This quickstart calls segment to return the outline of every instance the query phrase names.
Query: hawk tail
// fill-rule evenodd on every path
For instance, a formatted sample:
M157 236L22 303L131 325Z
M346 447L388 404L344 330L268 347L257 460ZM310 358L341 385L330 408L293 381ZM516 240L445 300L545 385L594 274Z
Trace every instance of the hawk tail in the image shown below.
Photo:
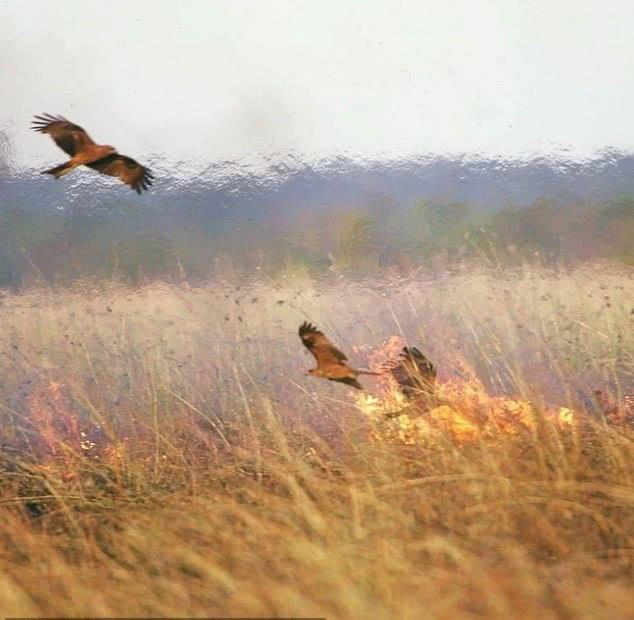
M359 383L357 379L353 377L346 377L338 379L335 380L344 383L353 387L360 390L363 390L363 386Z
M57 179L71 171L76 167L72 162L69 161L42 172L45 174L49 174L53 176Z

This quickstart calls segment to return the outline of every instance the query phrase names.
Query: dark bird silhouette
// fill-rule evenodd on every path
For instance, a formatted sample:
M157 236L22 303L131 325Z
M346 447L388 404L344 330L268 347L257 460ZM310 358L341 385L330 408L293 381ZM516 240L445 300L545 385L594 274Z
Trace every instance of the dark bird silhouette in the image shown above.
M303 343L315 358L317 362L317 368L307 370L308 375L324 378L333 381L341 382L356 388L363 389L362 385L357 381L357 376L361 374L370 375L377 375L381 373L352 368L346 363L347 357L336 347L330 341L323 333L310 323L304 322L299 328L299 335Z
M382 368L385 372L389 372L397 383L401 392L410 401L422 393L427 394L433 394L436 375L436 370L433 364L415 347L404 347L401 352L397 360L391 360L385 363Z
M401 392L411 404L403 410L389 414L388 417L395 417L412 411L412 406L419 411L428 409L436 404L435 389L436 369L429 359L415 347L404 347L397 360L391 360L385 363L382 368L384 372L389 372L397 383Z
M131 158L118 153L114 147L107 145L97 145L90 137L83 128L60 116L44 115L36 116L32 126L33 130L50 135L57 145L72 158L68 161L43 172L51 175L57 179L70 172L78 166L85 165L105 175L116 177L128 185L139 194L151 186L154 178L150 170Z

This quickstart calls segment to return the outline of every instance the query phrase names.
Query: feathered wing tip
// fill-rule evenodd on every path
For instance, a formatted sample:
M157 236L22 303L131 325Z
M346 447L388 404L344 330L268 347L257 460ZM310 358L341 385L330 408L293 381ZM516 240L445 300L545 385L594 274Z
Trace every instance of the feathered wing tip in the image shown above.
M436 368L421 351L414 347L404 347L399 355L398 360L390 360L381 367L385 373L389 372L398 384L400 392L412 403L404 408L397 411L388 413L385 417L389 419L405 415L418 414L423 413L439 405L448 403L438 398L435 393Z
M300 326L298 332L300 338L305 346L312 350L312 346L318 338L325 339L323 332L318 329L311 323L305 320ZM347 359L341 353L342 359Z
M154 177L152 172L131 157L114 152L107 156L97 161L86 164L91 168L103 174L116 177L126 184L139 194L148 189L152 185Z
M305 335L312 334L322 334L311 322L304 321L300 326L298 331L300 338L303 339Z
M429 378L435 379L436 375L436 369L434 365L420 350L415 347L404 347L401 353L401 358L405 360L411 360L415 365L419 372Z
M404 392L409 392L413 389L418 389L424 385L426 391L432 389L436 378L436 371L435 367L428 358L415 347L404 347L400 353L398 359L388 360L382 364L381 369L382 373L387 374L391 374Z
M133 185L133 189L138 193L136 194L141 194L143 190L148 190L152 185L154 181L154 176L150 170L150 169L143 167L143 174L139 181Z
M47 113L43 113L42 115L35 115L35 120L32 121L32 125L31 129L35 131L41 132L45 132L48 126L56 122L69 122L66 118L60 115L55 116Z

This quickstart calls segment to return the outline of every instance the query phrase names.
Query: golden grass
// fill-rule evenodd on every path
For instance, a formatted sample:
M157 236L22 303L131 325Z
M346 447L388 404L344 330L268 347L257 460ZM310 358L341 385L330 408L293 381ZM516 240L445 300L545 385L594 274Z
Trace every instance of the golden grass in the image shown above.
M599 265L567 273L486 271L431 280L416 278L352 282L340 278L323 285L290 275L276 282L236 285L218 282L202 288L153 284L135 291L111 285L78 292L42 290L2 297L0 447L0 610L4 616L322 616L330 618L574 618L629 618L634 594L634 438L631 426L634 367L634 276ZM312 363L295 334L303 318L317 323L360 364L376 366L400 346L403 335L430 355L439 367L439 393L448 402L423 416L384 420L381 414L400 404L389 383L364 377L368 395L302 375Z

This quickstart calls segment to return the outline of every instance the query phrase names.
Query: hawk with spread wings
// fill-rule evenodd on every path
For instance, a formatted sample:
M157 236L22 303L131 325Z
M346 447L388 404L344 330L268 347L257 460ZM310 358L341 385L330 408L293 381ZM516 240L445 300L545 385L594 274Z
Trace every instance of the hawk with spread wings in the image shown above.
M356 377L361 374L370 375L377 375L381 373L351 368L346 362L348 358L336 347L330 341L323 333L310 323L304 322L299 328L299 336L303 343L315 358L317 362L317 368L307 370L308 375L324 378L333 381L341 382L359 389L363 389Z
M383 372L390 373L396 382L400 391L410 403L406 407L400 410L386 414L386 418L395 418L403 415L416 416L446 402L436 396L435 388L436 370L433 364L416 347L404 347L397 360L388 361L382 367Z
M46 114L40 116L36 116L32 126L33 130L50 135L57 145L72 158L68 161L43 172L52 175L56 179L70 172L78 166L85 165L105 175L116 177L128 185L139 194L151 186L154 178L150 170L131 158L118 153L114 147L107 145L97 145L90 137L83 128L69 121L63 117Z
M432 395L435 391L434 386L436 378L436 370L433 364L415 347L404 347L401 352L398 359L386 362L382 367L384 371L390 373L398 385L400 390L407 400L412 400L421 395Z

